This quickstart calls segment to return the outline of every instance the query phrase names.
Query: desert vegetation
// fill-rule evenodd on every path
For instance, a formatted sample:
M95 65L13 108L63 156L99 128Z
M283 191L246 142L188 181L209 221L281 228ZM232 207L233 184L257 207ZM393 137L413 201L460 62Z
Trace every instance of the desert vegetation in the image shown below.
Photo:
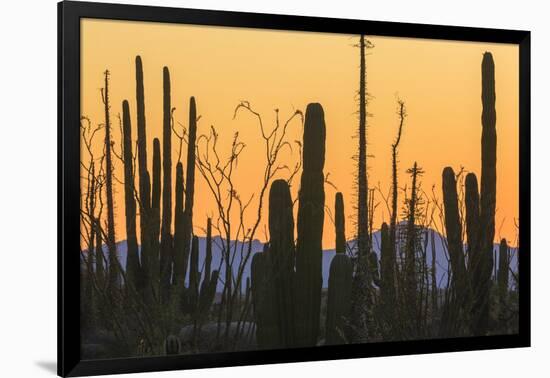
M82 146L81 173L81 354L84 359L320 346L339 344L516 333L518 325L518 270L514 263L520 250L504 239L495 245L496 171L497 149L495 63L489 51L482 58L480 142L481 156L481 178L464 167L441 167L441 199L435 189L423 189L421 161L399 168L399 148L408 124L405 100L397 99L395 136L387 169L392 184L386 189L369 180L367 146L377 141L368 139L368 106L366 50L374 47L363 34L358 41L359 76L355 208L344 209L344 192L328 199L325 188L333 185L324 169L328 127L322 103L311 103L284 118L276 109L274 126L269 126L248 100L236 103L233 117L251 117L257 122L258 140L265 153L254 161L264 169L253 201L241 197L234 178L245 145L236 133L231 140L222 140L214 126L199 130L198 100L191 96L187 125L175 121L169 67L163 67L162 139L147 140L146 99L142 57L135 56L135 110L125 101L112 105L109 90L117 81L106 68L100 83L104 118L99 124L82 115L80 125ZM324 252L322 243L324 218L329 216L335 232L335 249L329 264L328 277L323 277ZM215 209L203 225L194 214L194 197L197 190L209 192ZM122 242L115 233L115 208L124 208L126 239ZM287 131L294 123L302 127L302 140L289 140ZM374 212L389 213L388 222L374 225ZM266 242L259 246L257 240L263 222L267 222ZM113 191L124 190L124 203L114 203ZM345 229L345 216L353 216L355 229ZM291 150L295 160L282 159L284 149ZM256 214L252 223L244 221L245 211ZM221 144L230 146L228 154L221 154ZM299 188L296 199L290 192L294 184ZM506 180L506 172L499 172L499 180ZM121 177L116 176L114 166L120 167ZM407 176L400 177L401 168L406 168ZM205 185L197 186L199 176Z

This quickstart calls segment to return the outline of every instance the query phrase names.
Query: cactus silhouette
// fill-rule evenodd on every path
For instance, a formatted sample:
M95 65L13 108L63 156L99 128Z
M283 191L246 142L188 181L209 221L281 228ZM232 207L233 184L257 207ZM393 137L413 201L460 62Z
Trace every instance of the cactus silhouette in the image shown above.
M273 286L274 305L279 347L285 347L292 346L295 338L294 333L294 260L295 256L293 206L289 186L285 180L275 180L271 186L269 196L269 229L270 237L268 258L270 285Z
M303 168L299 193L299 202L297 220L296 277L296 303L301 303L296 312L296 341L298 346L316 346L319 329L320 315L322 275L321 268L325 193L324 192L324 177L323 170L325 159L325 138L326 134L323 108L318 102L307 105L304 125L303 144Z
M479 260L481 256L479 252L480 223L479 216L479 195L477 178L474 173L468 173L465 180L465 196L466 222L466 231L468 246L468 270L472 277L474 292L479 285L476 282L479 278L476 271L480 263Z
M122 105L123 111L123 148L124 170L125 213L127 241L127 258L126 271L128 280L135 288L139 287L140 262L139 262L137 237L136 230L136 205L134 195L133 155L132 150L132 140L130 114L128 101L124 100Z
M485 335L488 329L489 317L489 304L491 275L493 264L492 256L494 239L495 225L496 191L496 149L497 145L496 124L494 64L492 53L487 52L483 55L482 66L482 118L481 158L480 219L479 262L476 271L476 300L473 306L475 310L473 322L474 333L478 335Z
M335 224L336 246L336 253L345 253L346 251L345 223L345 215L344 208L343 195L341 192L337 192L335 196Z
M251 264L251 282L252 300L256 325L256 340L260 348L276 348L280 343L277 321L275 304L273 292L273 286L270 282L269 277L271 270L270 265L268 248L264 248L263 252L254 254Z
M184 212L183 208L184 204L184 189L183 166L181 162L178 162L176 166L175 198L174 211L174 224L173 257L173 268L172 283L178 290L178 296L183 289L185 277L185 263L186 257L184 254L184 239L183 235L184 231Z
M197 308L199 293L200 276L199 269L199 255L198 236L193 236L190 256L189 275L189 284L188 295L189 305L192 310Z
M155 271L155 258L152 254L151 249L151 243L150 204L151 200L150 193L150 178L147 169L147 150L145 108L142 59L139 55L135 57L136 81L137 139L137 153L139 188L140 220L141 260L144 287L150 287L152 282L158 281L158 267ZM151 296L146 295L146 298Z
M193 216L194 192L195 180L195 151L197 128L196 102L194 97L190 97L189 114L189 133L188 140L187 163L185 197L185 207L183 215L183 258L185 263L189 254L190 241L193 228L192 218ZM184 264L183 269L183 274L185 277L186 268Z
M161 154L160 141L158 138L154 138L153 143L153 176L151 187L151 206L149 212L149 222L148 220L150 235L150 257L151 277L158 291L158 287L160 279L160 237L161 197ZM147 182L149 182L149 174L146 172Z
M454 335L457 331L457 327L462 326L459 322L463 308L463 302L462 298L466 292L466 271L462 240L462 226L460 220L455 174L451 167L446 167L443 171L443 197L446 235L450 259L452 276L451 289L454 294L452 300L447 306L442 320L441 331L442 335Z
M337 253L332 260L330 268L328 288L326 323L326 338L325 342L327 345L334 344L341 344L346 342L344 335L344 328L351 309L351 295L353 272L353 267L350 258L346 255L341 253Z
M170 74L168 68L164 66L163 73L163 148L162 167L163 174L162 197L161 243L160 246L160 290L162 303L167 303L169 299L171 282L172 260L172 247L171 224L172 217L171 200L172 195L171 184L171 135L172 131L171 124Z

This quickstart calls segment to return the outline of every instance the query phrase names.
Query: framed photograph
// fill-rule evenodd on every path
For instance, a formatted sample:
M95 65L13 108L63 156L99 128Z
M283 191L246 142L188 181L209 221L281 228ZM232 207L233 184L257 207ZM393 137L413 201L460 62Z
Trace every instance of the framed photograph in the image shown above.
M530 346L530 32L520 31L275 15L65 1L58 4L59 37L59 167L59 274L58 375L74 376L519 347Z

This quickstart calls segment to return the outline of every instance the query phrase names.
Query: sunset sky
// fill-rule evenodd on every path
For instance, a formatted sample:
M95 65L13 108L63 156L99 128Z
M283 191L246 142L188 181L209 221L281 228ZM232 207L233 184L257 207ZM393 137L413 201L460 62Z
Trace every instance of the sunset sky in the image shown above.
M259 190L265 162L265 153L257 120L243 111L233 120L234 108L244 99L261 114L266 128L273 128L276 107L283 122L297 109L304 110L309 102L320 102L324 108L326 127L326 160L324 173L344 196L346 215L346 235L349 240L354 237L354 176L357 165L352 159L357 150L357 97L359 69L358 35L296 32L86 19L81 21L81 114L89 117L94 125L105 122L100 90L103 85L103 73L107 68L111 73L110 90L114 140L120 141L117 115L122 112L122 100L129 100L134 138L136 139L135 56L140 55L143 59L149 163L151 167L153 137L162 139L162 70L165 65L170 69L175 122L188 126L189 96L195 96L199 115L198 134L206 134L213 125L219 134L219 148L222 156L227 156L235 131L246 145L235 173L236 190L244 201ZM437 195L441 198L441 173L445 166L472 171L480 178L481 160L481 62L484 51L491 51L495 60L497 123L497 207L495 240L505 236L514 245L516 236L514 220L518 218L519 142L519 100L518 49L517 45L444 41L368 36L374 46L367 57L367 89L370 94L368 128L369 186L379 186L387 194L391 177L391 146L398 128L397 97L405 101L407 112L399 154L399 184L411 186L406 170L416 162L425 172L421 179L422 187L429 192L434 184ZM207 216L215 216L216 212L209 189L197 170L196 175L194 218L195 233L202 236ZM125 239L123 186L116 184L116 240ZM329 216L325 216L323 248L334 248L334 228ZM302 140L302 124L296 119L289 126L288 141ZM374 220L375 230L390 217L382 202L377 209ZM295 149L292 154L287 150L281 157L281 162L293 166L300 157ZM325 184L326 205L333 209L336 189ZM256 194L244 222L249 225L255 220ZM178 156L177 139L172 139L174 173ZM296 198L299 185L299 176L292 184L292 197ZM121 163L116 161L116 176L123 179ZM263 224L255 238L266 241ZM102 147L103 137L95 139L98 152ZM277 178L288 178L289 173L284 171ZM399 209L404 198L400 192ZM382 201L377 192L375 202Z

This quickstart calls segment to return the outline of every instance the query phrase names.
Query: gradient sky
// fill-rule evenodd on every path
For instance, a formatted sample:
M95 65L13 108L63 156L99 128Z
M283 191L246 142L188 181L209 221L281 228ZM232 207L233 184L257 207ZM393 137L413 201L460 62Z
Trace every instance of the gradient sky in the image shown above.
M247 100L262 115L265 128L272 128L275 118L274 108L280 109L280 119L286 119L297 109L304 110L309 102L320 102L324 108L327 134L325 174L344 195L346 214L346 235L350 240L354 233L354 176L356 165L352 158L357 149L357 97L359 70L358 36L337 34L296 32L86 19L81 21L81 114L89 117L93 124L104 123L104 116L100 90L105 69L111 72L110 92L114 139L120 141L117 116L121 111L121 101L128 99L136 138L135 55L141 55L143 61L148 143L148 159L152 159L152 139L157 136L162 142L162 67L169 66L175 121L187 126L189 96L195 96L199 115L198 134L207 133L212 124L220 135L219 147L222 155L226 156L235 131L246 145L235 175L236 190L245 201L260 188L264 162L263 146L257 121L243 111L233 120L233 112L240 100ZM367 57L367 89L371 96L367 111L372 115L368 120L369 185L379 186L387 193L391 176L391 147L398 125L396 98L405 100L407 112L399 154L400 187L410 183L406 170L416 162L423 168L422 187L429 192L434 184L437 195L441 198L441 173L445 166L472 171L480 177L481 103L481 62L484 51L490 51L495 59L497 123L497 206L495 239L505 237L515 244L516 233L514 222L519 213L519 142L519 58L517 45L428 40L370 36L370 41L375 45ZM207 216L216 215L211 194L197 170L194 213L195 232L202 236ZM117 240L125 239L123 186L115 186ZM334 232L330 217L326 216L323 243L325 249L334 247ZM302 139L302 126L298 120L289 125L288 140ZM382 203L375 214L374 228L390 218ZM326 204L333 209L335 189L325 184ZM293 166L299 157L296 151L281 156L283 162ZM296 198L300 177L293 182L292 195ZM173 161L174 171L178 151L173 137ZM265 236L263 224L255 237L264 241ZM255 212L251 209L244 222L251 223ZM122 170L119 163L115 173L122 179ZM101 149L102 138L96 138L96 148ZM277 177L288 178L287 171ZM404 197L401 193L399 209ZM253 200L252 209L258 204Z

